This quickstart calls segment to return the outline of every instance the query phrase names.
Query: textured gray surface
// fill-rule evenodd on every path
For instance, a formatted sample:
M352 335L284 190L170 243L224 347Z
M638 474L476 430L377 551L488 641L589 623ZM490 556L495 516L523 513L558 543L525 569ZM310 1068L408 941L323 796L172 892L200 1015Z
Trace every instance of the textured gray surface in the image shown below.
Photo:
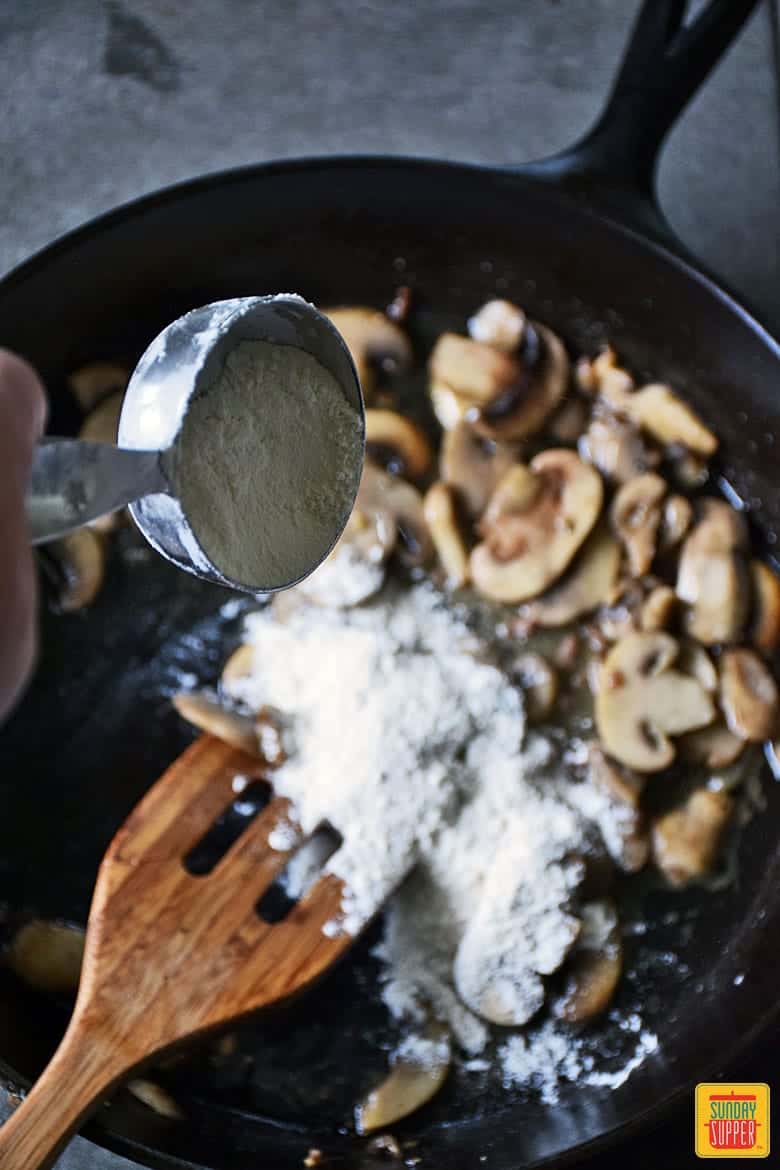
M66 230L119 203L191 175L275 157L355 151L420 154L506 164L542 156L570 143L596 115L636 9L636 0L334 0L285 0L281 3L219 0L0 0L0 271L6 270ZM780 126L769 0L752 21L670 137L660 170L661 200L674 227L702 259L759 307L762 316L780 331ZM116 1170L130 1165L75 1140L57 1170Z

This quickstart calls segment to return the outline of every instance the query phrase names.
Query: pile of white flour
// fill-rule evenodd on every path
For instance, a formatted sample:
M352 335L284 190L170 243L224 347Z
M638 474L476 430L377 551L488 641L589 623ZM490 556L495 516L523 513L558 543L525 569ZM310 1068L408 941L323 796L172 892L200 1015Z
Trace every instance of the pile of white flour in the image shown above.
M472 1058L484 1049L490 1033L479 1012L520 1025L533 1016L545 1000L543 977L559 967L577 935L578 921L570 906L583 872L577 855L601 845L595 826L565 798L568 781L544 738L525 734L522 697L454 612L429 585L419 585L347 613L303 605L280 623L269 610L248 618L248 636L255 648L252 676L232 684L231 693L255 709L267 703L285 714L288 760L274 774L275 789L293 800L306 833L328 821L342 836L342 844L325 866L345 882L343 919L328 926L354 933L389 900L384 938L378 952L384 963L384 999L392 1015L414 1026L432 1013L448 1022L460 1050ZM521 1041L506 1052L505 1077L529 1064ZM569 1042L561 1037L558 1045L572 1068ZM539 1054L557 1050L550 1041Z
M297 348L260 341L246 341L230 352L218 379L192 400L180 435L182 475L177 476L176 489L197 540L212 563L228 578L262 592L297 581L314 567L329 550L351 511L361 472L361 423L356 407L347 401L335 377L311 355Z

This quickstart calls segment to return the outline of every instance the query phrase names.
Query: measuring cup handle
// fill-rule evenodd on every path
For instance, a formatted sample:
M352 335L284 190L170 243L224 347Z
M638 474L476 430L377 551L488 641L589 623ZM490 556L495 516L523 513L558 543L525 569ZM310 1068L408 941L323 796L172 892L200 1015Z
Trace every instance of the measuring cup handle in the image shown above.
M111 444L71 439L46 439L36 448L26 500L26 509L30 542L35 545L64 535L149 494L168 491L167 481L161 467L159 452L137 451L118 448Z

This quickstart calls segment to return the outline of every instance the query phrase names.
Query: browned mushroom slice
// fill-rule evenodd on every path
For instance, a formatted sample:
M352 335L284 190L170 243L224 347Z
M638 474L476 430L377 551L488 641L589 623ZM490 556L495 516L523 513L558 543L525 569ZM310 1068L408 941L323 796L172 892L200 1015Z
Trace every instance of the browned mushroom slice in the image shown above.
M597 621L597 628L601 636L609 642L614 642L639 629L641 610L645 600L645 593L642 583L629 579L624 579L618 581L608 599L608 603L599 610Z
M236 683L246 679L251 675L254 657L254 647L247 643L239 646L228 659L222 671L221 682L228 690Z
M751 639L756 647L766 653L776 650L780 644L780 579L769 567L759 560L752 560L750 566L753 591L753 615Z
M136 1078L127 1082L126 1088L130 1094L158 1115L173 1120L184 1120L185 1114L169 1092L157 1083L146 1079Z
M667 629L671 624L677 608L678 600L675 592L670 586L660 585L651 590L642 604L639 616L639 625L642 630L649 632Z
M449 1072L451 1056L449 1039L442 1028L430 1029L424 1035L408 1037L401 1045L393 1061L389 1074L381 1084L371 1091L365 1100L355 1107L356 1130L361 1134L371 1133L394 1124L423 1106L440 1090Z
M350 351L366 401L370 401L376 386L378 374L394 375L403 372L411 365L412 357L411 345L405 333L383 313L372 308L362 307L342 307L323 310L341 334Z
M429 468L432 456L428 440L420 428L410 420L395 411L383 409L366 409L365 414L366 442L366 455L391 473L412 479L419 479L425 476Z
M554 1015L570 1024L582 1024L596 1017L606 1009L614 995L622 970L622 947L617 913L611 901L604 899L584 904L582 911L582 931L568 965L568 977L563 994L553 1007Z
M576 444L583 435L588 424L589 408L583 399L579 396L566 398L546 425L546 430L555 442Z
M715 861L721 841L734 807L733 799L725 792L702 788L694 791L681 806L660 817L655 823L652 835L654 861L671 885L680 888L709 873Z
M666 552L677 547L688 532L693 518L693 507L687 497L677 494L673 494L666 499L663 510L659 535L659 548L662 552Z
M45 920L35 919L25 924L15 935L8 950L8 964L17 976L36 989L52 993L72 993L78 989L84 949L85 934L82 928Z
M770 672L757 653L747 648L725 650L720 661L721 704L729 729L742 739L760 742L770 738L777 730L778 710L778 688Z
M704 648L694 641L687 639L682 639L679 644L679 651L676 664L678 669L696 679L707 693L713 695L717 692L719 683L717 670L710 656Z
M600 739L605 750L618 761L640 772L658 771L670 765L675 758L675 748L670 738L709 724L714 719L715 710L711 699L699 682L672 667L679 651L677 640L664 633L631 633L615 644L602 665L599 688L595 701L596 722Z
M82 528L49 545L45 555L52 557L57 569L57 583L58 589L55 601L56 608L64 613L71 613L87 607L94 602L100 591L105 577L106 551L103 536L89 528Z
M473 340L510 354L517 349L523 338L526 326L526 317L522 309L507 300L496 299L486 302L468 322L468 331Z
M182 692L173 697L173 704L180 716L197 728L251 755L260 756L260 751L255 721L251 716L241 714L226 707L215 698L202 692Z
M545 627L558 627L563 626L591 612L607 599L616 582L620 566L621 548L606 523L600 523L587 539L564 578L530 605L528 616L535 624Z
M101 401L97 407L85 418L78 436L83 440L95 442L116 443L121 409L124 395L122 391L117 391Z
M639 803L644 783L644 777L606 757L600 744L592 740L588 745L588 781L603 799L589 809L587 795L582 803L582 809L598 826L609 856L622 871L628 873L637 872L643 868L649 858L650 844L645 818Z
M433 409L437 419L442 427L446 432L454 428L464 421L470 408L470 402L458 394L447 385L441 382L431 381L429 389L429 393Z
M622 484L653 469L660 460L660 454L648 446L638 428L629 420L603 408L594 414L587 429L579 440L578 449L582 458L591 463L607 478L618 484Z
M452 489L446 484L439 481L431 486L426 494L423 507L424 515L433 544L445 573L447 584L452 588L460 588L467 583L469 572L469 555L467 546L463 537L458 519L456 505Z
M749 545L744 519L723 501L709 499L702 502L699 520L682 546L676 586L677 596L689 606L686 623L688 633L706 645L732 642L738 639L746 620L750 601L743 553Z
M68 378L68 384L84 413L92 411L102 399L115 392L124 393L129 379L129 372L127 368L116 363L99 361L87 364L72 373Z
M649 472L630 480L619 489L612 504L611 519L614 530L625 547L631 572L636 577L640 577L649 571L656 552L657 533L661 518L661 506L667 490L666 482L659 475Z
M568 384L569 370L568 356L560 340L544 326L528 323L520 350L511 356L489 346L451 333L441 335L431 356L430 367L432 384L449 386L456 396L471 404L465 416L485 437L506 440L521 439L537 432L561 400Z
M496 488L480 527L483 542L474 549L471 556L471 575L475 586L483 595L498 601L519 602L536 596L561 576L596 523L601 509L603 490L599 474L567 449L549 449L536 456L528 467L518 465L509 471Z
M715 723L699 730L691 732L679 739L679 755L687 761L705 766L710 769L719 769L727 767L736 761L745 747L745 740L733 734L722 720L718 719Z
M396 545L397 554L404 563L410 565L423 565L431 558L433 547L424 516L422 495L414 486L366 462L356 502L356 508L369 514L381 513L392 518L398 538Z
M709 457L717 450L718 444L717 438L704 424L692 409L675 394L668 385L658 383L647 385L627 397L622 407L632 420L661 444L678 444L699 455Z
M601 398L614 409L620 409L625 399L635 388L635 382L629 372L618 364L616 354L612 346L606 346L593 360L591 364L592 374L596 389Z
M509 673L523 692L527 717L530 724L542 722L551 714L557 698L558 690L558 679L554 668L541 654L525 650L512 661Z
M445 483L454 488L470 516L476 517L482 514L498 482L516 461L517 455L515 448L507 444L484 439L467 422L460 422L444 433L440 457L440 474Z

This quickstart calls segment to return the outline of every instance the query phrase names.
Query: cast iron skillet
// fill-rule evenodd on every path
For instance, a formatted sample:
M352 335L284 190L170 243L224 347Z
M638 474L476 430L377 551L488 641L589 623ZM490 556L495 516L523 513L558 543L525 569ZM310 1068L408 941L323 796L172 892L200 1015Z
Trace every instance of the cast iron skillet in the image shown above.
M654 162L664 134L754 7L754 0L713 0L693 27L681 27L682 1L646 0L605 115L583 142L552 161L512 171L406 159L346 158L256 167L188 183L125 207L50 247L0 284L1 341L27 355L40 369L50 389L54 432L77 424L63 378L67 371L100 356L135 360L152 334L185 309L221 297L294 289L321 303L386 303L397 282L413 286L418 307L413 330L422 354L444 322L463 328L466 313L495 292L514 298L576 346L591 350L608 336L638 372L668 378L684 392L725 441L721 472L751 506L765 535L780 531L773 442L780 429L780 349L758 323L683 255L652 201ZM241 623L230 605L216 621L212 616L230 597L177 573L155 558L140 564L137 538L127 532L114 550L108 587L89 613L66 618L44 615L42 661L32 689L0 738L0 896L12 916L27 912L84 920L100 854L122 818L188 738L166 701L182 670L213 678ZM478 1082L454 1083L435 1104L396 1130L430 1168L489 1167L504 1170L564 1160L645 1122L698 1079L707 1076L772 1017L776 1001L775 942L780 926L779 793L767 784L768 806L745 831L738 884L716 895L681 898L651 892L645 905L654 925L642 940L629 940L631 974L621 992L623 1007L638 1005L663 1046L618 1089L570 1088L552 1110L532 1094L503 1095ZM242 1030L240 1055L224 1064L169 1070L165 1077L190 1116L186 1123L167 1122L122 1096L88 1130L94 1140L149 1165L245 1170L298 1168L308 1146L319 1146L340 1168L369 1165L366 1147L344 1129L355 1093L377 1074L376 1044L389 1036L372 991L375 974L368 941L320 987L284 1015ZM22 1085L40 1069L64 1024L67 1007L40 1000L5 974L0 985L0 1050L10 1085ZM682 916L677 926L664 921L670 908Z

